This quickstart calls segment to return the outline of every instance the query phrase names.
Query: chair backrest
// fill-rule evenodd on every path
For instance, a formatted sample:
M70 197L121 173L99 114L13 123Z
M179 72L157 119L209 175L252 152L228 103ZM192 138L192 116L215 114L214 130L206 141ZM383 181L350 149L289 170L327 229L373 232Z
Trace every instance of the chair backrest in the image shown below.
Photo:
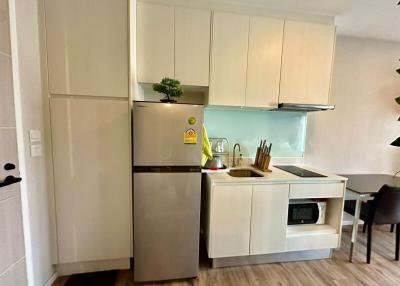
M379 224L396 224L400 223L400 187L392 187L385 184L376 195L374 200L372 203L372 219L374 223Z

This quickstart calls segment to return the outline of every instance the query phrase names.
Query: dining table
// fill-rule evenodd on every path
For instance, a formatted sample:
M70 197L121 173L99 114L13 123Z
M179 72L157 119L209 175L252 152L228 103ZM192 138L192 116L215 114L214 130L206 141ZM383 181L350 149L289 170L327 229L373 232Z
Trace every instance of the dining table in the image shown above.
M342 174L341 176L348 178L346 189L345 200L356 200L353 224L351 239L351 243L349 257L349 261L352 262L353 252L355 245L357 241L357 236L360 216L361 206L362 202L365 202L369 200L373 199L373 195L379 191L383 185L396 186L400 186L400 178L396 177L391 174Z

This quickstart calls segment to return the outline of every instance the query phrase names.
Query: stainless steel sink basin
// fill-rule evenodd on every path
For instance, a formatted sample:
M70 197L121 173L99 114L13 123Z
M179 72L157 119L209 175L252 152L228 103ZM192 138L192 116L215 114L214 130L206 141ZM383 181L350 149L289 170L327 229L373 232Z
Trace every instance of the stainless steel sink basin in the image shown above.
M258 173L250 169L233 169L228 172L229 175L233 177L263 177L264 175Z

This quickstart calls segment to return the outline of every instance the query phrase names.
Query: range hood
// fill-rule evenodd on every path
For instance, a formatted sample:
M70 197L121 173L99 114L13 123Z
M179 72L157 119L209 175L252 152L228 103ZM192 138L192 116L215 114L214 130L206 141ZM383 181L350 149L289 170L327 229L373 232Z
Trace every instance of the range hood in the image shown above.
M336 107L333 105L328 105L308 104L288 103L279 103L277 109L274 110L279 111L297 111L306 112L323 111L332 110Z

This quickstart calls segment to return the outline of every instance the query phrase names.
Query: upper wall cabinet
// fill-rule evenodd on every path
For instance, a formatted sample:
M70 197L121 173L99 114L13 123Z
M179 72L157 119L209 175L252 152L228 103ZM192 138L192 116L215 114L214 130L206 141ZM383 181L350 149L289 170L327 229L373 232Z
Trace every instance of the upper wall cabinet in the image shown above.
M204 86L209 86L209 69L210 47L210 37L211 11L207 10L200 10L181 8L175 8L175 76L183 85Z
M280 92L279 102L284 103L325 104L329 103L330 86L335 40L335 27L331 25L318 24L302 22L286 21L285 25L283 50Z
M140 82L152 83L159 82L161 78L166 77L174 78L174 8L169 6L157 5L139 2L137 4L137 58L138 80Z
M53 94L121 97L128 97L128 0L87 0L83 1L77 0L45 0L47 48L48 64L49 92Z
M276 107L278 104L282 46L284 20L230 14L215 12L213 26L212 56L211 77L209 104L216 105L262 107Z
M211 11L207 10L182 8L138 2L137 7L137 57L138 81L144 83L153 83L158 82L164 77L170 77L178 79L183 85L202 86L209 86L209 60L210 38L210 23Z
M278 103L281 65L282 45L284 21L279 19L274 19L258 17L250 17L249 44L248 53L247 76L246 99L246 106L255 107L277 107Z
M212 42L211 65L211 74L209 96L209 105L215 105L240 106L245 106L246 82L247 58L248 50L249 16L218 12L214 12L213 23Z

